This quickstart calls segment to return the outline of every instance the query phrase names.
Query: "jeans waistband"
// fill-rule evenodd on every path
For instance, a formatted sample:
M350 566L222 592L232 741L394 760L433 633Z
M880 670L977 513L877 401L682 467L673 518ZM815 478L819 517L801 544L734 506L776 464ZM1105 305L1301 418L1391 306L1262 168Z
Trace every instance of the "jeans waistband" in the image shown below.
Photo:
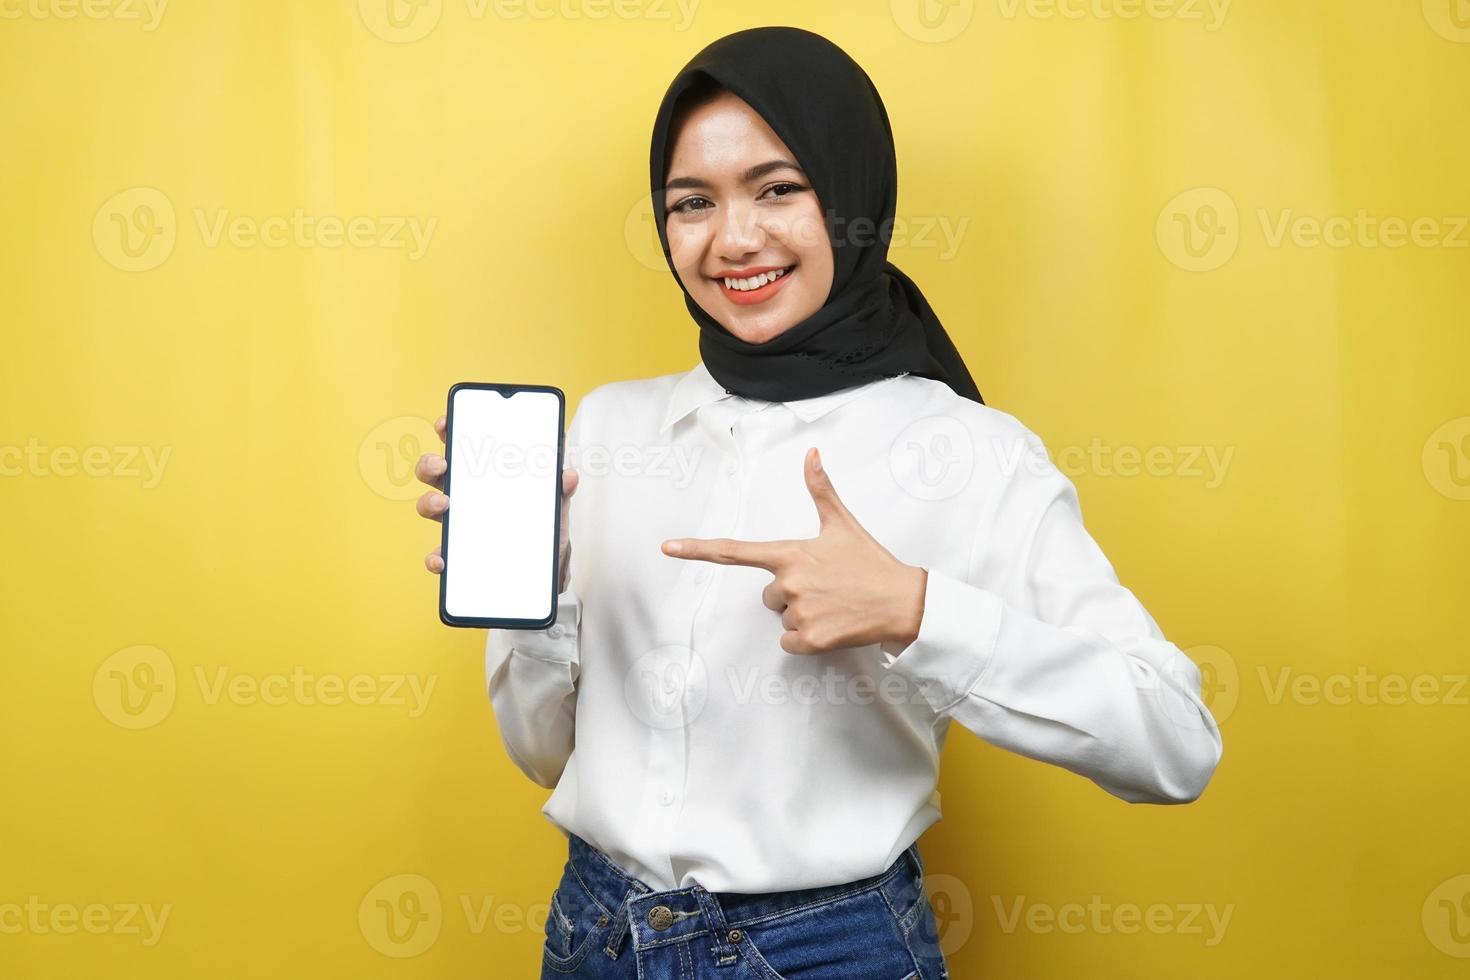
M609 916L613 927L606 943L609 954L615 955L625 935L631 930L636 948L660 945L713 929L716 948L724 945L726 931L872 889L881 889L891 906L899 908L922 888L923 868L915 840L883 872L850 882L788 891L760 893L710 892L698 885L660 892L616 864L608 855L578 835L569 832L569 863L578 879Z

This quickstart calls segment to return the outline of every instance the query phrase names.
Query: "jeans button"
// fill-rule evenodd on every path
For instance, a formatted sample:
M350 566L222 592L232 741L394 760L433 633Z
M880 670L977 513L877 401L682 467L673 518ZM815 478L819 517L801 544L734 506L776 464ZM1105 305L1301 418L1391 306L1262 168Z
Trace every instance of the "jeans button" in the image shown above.
M673 922L673 913L669 907L662 905L657 905L650 910L647 917L650 926L657 931L663 931L669 928Z

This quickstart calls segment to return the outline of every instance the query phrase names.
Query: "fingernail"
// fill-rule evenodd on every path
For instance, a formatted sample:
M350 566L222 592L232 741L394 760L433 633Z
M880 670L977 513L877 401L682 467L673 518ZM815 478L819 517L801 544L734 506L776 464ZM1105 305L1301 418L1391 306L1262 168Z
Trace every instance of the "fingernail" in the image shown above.
M682 545L677 541L667 541L663 543L665 551L669 554L678 554L682 552Z
M814 467L816 471L821 472L822 470L822 465L819 451L814 450Z

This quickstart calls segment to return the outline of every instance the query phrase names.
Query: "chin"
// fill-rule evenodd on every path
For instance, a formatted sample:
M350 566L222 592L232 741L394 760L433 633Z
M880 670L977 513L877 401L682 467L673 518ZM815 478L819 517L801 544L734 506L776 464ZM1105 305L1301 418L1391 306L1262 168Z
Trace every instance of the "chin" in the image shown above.
M783 333L798 321L790 318L773 321L763 321L753 323L748 321L738 322L722 320L722 325L732 334L747 343L756 344L766 342Z
M705 311L732 335L747 343L758 344L771 340L807 318L814 311L764 311L759 314L733 315L728 302L721 296L706 297L701 305ZM713 312L711 306L720 311Z

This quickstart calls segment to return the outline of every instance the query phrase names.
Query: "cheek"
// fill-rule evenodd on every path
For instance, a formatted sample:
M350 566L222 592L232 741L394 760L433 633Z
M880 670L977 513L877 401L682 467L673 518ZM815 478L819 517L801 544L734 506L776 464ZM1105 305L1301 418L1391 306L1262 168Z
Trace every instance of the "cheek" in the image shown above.
M821 258L823 254L831 254L828 235L819 212L814 209L804 210L785 212L770 218L765 224L765 231L803 264Z
M674 266L692 289L703 277L697 272L707 245L707 235L703 225L681 225L671 221L666 226L671 256Z
M804 291L819 295L819 302L823 301L830 289L833 273L833 255L828 233L819 208L814 206L792 216L784 222L782 241L784 246L801 264L804 275Z

